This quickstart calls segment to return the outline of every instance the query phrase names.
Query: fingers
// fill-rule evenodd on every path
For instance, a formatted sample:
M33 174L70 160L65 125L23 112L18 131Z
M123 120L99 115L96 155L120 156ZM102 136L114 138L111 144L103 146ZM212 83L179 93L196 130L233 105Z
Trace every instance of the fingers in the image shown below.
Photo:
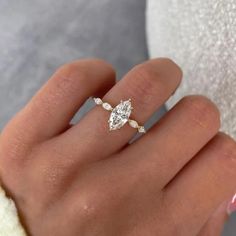
M156 59L147 62L136 67L130 72L106 94L103 100L114 106L118 105L121 100L125 100L131 98L134 109L132 112L132 118L136 120L141 124L145 122L153 113L157 109L162 105L175 90L179 84L181 79L182 73L178 66L168 59ZM93 147L93 149L85 150L88 158L89 155L93 159L99 159L116 151L126 144L137 130L126 125L119 130L109 131L108 122L110 112L103 110L100 106L95 108L85 116L85 118L79 122L79 124L75 126L63 135L64 137L61 142L66 143L67 148L71 150L73 149L75 153L79 151L84 150L86 145ZM84 144L79 144L78 140L83 140Z
M225 223L228 218L228 215L226 211L227 207L228 201L224 202L223 202L211 216L200 231L201 232L197 235L200 236L221 236L224 226Z
M92 95L102 95L114 85L115 81L115 74L111 66L100 60L92 59L90 60L83 60L70 63L61 67L43 87L19 115L15 121L24 131L29 136L29 140L41 140L46 139L58 134L66 129L71 119L88 97Z
M164 198L169 211L175 224L185 224L184 231L181 235L188 235L188 231L190 230L197 233L210 216L220 203L232 196L236 188L236 142L229 137L223 134L218 134L202 151L197 154L193 161L188 164L164 190Z
M201 96L189 96L184 98L170 111L143 137L132 144L121 153L121 154L128 166L132 166L138 172L144 169L148 170L144 174L155 179L153 183L160 188L164 187L183 167L218 131L220 123L219 112L213 103L206 98Z

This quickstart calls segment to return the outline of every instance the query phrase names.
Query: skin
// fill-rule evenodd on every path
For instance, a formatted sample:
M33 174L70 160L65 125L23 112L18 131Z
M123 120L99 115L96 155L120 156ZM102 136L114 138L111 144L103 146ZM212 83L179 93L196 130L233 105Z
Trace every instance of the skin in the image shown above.
M168 235L185 236L215 236L220 235L226 217L226 200L232 196L236 188L236 143L232 138L220 132L220 114L215 105L208 99L202 96L194 95L185 97L145 134L134 142L129 144L136 130L126 125L119 130L110 132L107 123L110 113L97 106L87 113L77 124L70 126L71 119L85 101L91 96L99 96L114 106L121 100L131 98L133 107L132 117L142 124L171 96L181 82L182 74L181 70L172 60L161 58L148 61L135 67L119 82L115 85L115 73L111 66L103 61L95 59L78 61L62 66L24 108L9 123L2 132L0 139L0 170L1 180L9 195L15 200L22 222L30 235L41 236L49 235L53 236L76 235L91 236L143 236Z

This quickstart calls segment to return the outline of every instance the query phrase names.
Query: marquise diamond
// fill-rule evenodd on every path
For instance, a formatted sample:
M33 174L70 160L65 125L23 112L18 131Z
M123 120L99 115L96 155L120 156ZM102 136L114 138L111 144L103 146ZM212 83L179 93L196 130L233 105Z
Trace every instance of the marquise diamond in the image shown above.
M128 101L121 101L112 111L108 122L109 122L110 131L111 130L115 130L119 129L127 123L131 114L132 109L131 100L126 100Z
M103 103L102 105L105 110L110 111L112 110L112 106L111 105L107 103Z

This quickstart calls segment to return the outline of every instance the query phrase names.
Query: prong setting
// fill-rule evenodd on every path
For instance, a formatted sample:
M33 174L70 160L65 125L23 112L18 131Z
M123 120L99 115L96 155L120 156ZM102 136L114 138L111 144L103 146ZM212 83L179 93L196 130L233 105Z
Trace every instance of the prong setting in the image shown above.
M101 101L103 100L99 98L94 98L94 100L95 104L100 105L106 110L111 112L111 114L109 120L108 119L109 129L110 131L115 130L119 130L127 123L128 123L130 127L137 129L138 132L140 133L144 133L146 132L144 126L140 126L136 120L130 119L131 113L134 108L132 107L131 103L131 99L129 99L125 101L121 100L119 104L115 107L113 108L109 103Z

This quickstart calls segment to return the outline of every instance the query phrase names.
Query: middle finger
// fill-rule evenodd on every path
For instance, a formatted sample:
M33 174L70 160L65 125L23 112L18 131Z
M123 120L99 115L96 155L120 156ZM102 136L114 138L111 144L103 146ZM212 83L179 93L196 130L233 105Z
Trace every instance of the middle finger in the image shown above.
M182 169L209 141L218 132L220 124L220 116L217 107L208 99L202 96L192 95L184 98L171 110L149 131L147 135L137 141L121 152L120 162L126 162L126 165L132 166L136 171L138 173L142 172L146 175L141 176L148 181L153 177L153 184L161 188L165 186Z

